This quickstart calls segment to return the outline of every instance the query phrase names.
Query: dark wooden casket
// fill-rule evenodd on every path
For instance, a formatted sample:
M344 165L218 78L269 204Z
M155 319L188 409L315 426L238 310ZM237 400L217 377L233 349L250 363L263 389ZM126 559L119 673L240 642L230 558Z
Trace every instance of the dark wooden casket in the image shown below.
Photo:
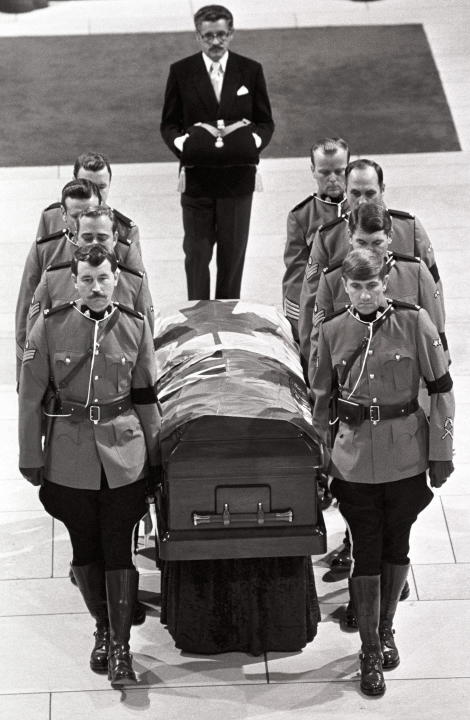
M322 462L310 421L310 409L297 352L287 320L272 307L239 301L201 301L188 303L177 311L161 317L155 342L158 377L158 396L163 408L162 449L164 476L158 496L159 553L163 560L216 559L258 557L301 556L326 552L326 532L317 498L315 470Z

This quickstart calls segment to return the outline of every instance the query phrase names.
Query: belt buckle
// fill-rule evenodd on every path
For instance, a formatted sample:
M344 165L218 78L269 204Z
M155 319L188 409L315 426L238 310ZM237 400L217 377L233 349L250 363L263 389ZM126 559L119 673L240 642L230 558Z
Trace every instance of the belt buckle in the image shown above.
M380 420L380 406L376 405L372 405L369 408L369 412L370 420L375 426Z
M96 424L100 421L101 417L101 409L99 405L92 405L90 406L89 407L89 417L90 421Z

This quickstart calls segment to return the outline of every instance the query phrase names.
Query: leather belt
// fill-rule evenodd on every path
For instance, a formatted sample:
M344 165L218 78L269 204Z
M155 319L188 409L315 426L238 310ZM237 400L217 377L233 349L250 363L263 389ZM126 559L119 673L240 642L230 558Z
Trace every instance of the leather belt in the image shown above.
M62 401L61 406L61 414L70 421L77 422L87 420L96 424L99 422L111 419L125 412L133 406L130 395L118 400L104 405L96 404L90 405L86 407L80 404L69 401Z
M366 406L358 404L352 413L350 418L343 414L340 419L348 424L357 425L367 420L375 424L383 420L393 419L407 416L415 412L419 409L419 405L418 398L415 398L410 401L402 404L386 405L374 405Z

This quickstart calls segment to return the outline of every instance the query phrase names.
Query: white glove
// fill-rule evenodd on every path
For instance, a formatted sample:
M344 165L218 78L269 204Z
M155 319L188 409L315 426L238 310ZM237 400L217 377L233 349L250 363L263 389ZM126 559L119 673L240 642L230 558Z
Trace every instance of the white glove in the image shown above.
M174 140L174 144L177 149L181 152L182 152L183 147L184 143L189 136L188 132L185 135L176 137Z

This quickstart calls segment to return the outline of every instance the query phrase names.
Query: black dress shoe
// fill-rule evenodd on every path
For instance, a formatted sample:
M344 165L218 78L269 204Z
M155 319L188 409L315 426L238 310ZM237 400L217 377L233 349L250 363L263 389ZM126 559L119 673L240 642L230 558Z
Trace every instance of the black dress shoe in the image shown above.
M350 570L352 562L351 551L350 546L344 546L343 549L335 553L332 558L330 562L330 568L333 570Z

